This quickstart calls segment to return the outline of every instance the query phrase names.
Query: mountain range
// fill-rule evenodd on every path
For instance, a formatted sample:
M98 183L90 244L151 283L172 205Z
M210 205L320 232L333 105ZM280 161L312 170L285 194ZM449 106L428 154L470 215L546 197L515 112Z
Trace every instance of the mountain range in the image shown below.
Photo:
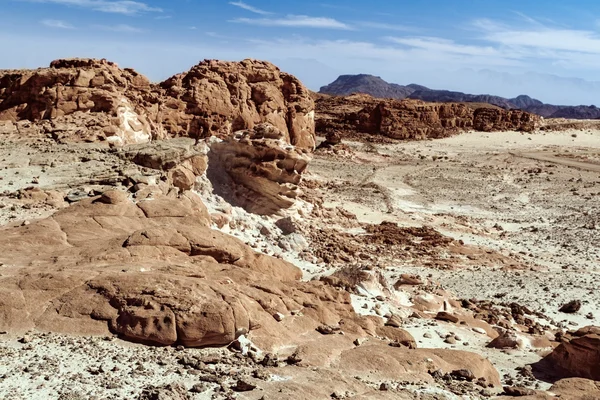
M380 98L408 99L417 99L432 102L476 102L492 104L507 109L519 109L548 118L591 119L600 119L600 108L593 105L568 106L547 104L526 95L521 95L514 98L506 98L487 94L477 95L454 91L432 89L418 84L401 85L387 82L379 77L366 74L358 74L356 75L341 75L333 82L320 88L319 93L334 95L348 95L354 93L361 93Z

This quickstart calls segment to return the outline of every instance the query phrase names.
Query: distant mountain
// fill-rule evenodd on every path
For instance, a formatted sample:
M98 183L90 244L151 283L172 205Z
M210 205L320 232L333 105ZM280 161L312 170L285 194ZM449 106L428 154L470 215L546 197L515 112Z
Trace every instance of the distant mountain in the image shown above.
M517 97L509 100L514 105L519 108L536 107L545 105L541 101L532 98L526 95L521 95Z
M499 96L483 95L473 95L460 92L441 90L434 90L428 89L426 90L418 90L406 97L412 99L417 99L430 102L469 102L488 103L507 109L518 108L508 100Z
M428 89L419 85L411 85L405 86L389 83L379 77L365 74L357 75L341 75L335 81L328 85L321 87L319 93L337 95L349 95L353 93L365 93L377 98L392 98L401 99L405 98L416 90Z
M593 106L566 106L547 104L524 94L511 99L486 94L476 95L453 91L443 90L434 90L418 84L400 85L387 82L380 77L364 74L358 75L341 75L331 84L321 87L319 93L334 95L349 95L353 93L361 93L368 94L374 97L383 98L406 99L404 98L417 99L430 102L468 102L489 103L507 109L520 109L546 117L553 118L582 119L600 119L600 108Z

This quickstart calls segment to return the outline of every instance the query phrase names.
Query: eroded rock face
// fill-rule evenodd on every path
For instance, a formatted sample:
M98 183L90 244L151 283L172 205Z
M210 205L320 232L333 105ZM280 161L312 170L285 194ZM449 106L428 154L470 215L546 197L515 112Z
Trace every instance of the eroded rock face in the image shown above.
M302 149L315 149L314 124L314 103L307 90L298 79L267 62L252 60L237 62L225 62L214 60L203 61L186 73L179 74L157 85L152 84L143 76L131 69L121 69L114 63L105 60L85 59L54 60L50 67L33 70L0 71L0 119L16 122L23 120L52 122L43 125L44 131L56 139L93 141L106 140L117 145L146 142L152 139L163 139L176 136L189 136L198 139L214 135L224 138L238 130L249 129L260 123L269 123L283 132L285 141Z
M220 142L214 142L211 146L211 155L209 177L215 186L220 188L221 194L233 204L241 206L253 213L260 214L272 214L283 208L289 208L299 194L298 185L310 159L308 152L289 144L284 132L269 124L260 124L250 131L240 131L233 137L228 137ZM225 173L231 180L223 180Z
M536 365L539 370L555 378L570 378L575 377L596 380L600 380L600 335L594 333L590 333L582 336L573 338L569 341L564 341L549 355Z
M485 107L477 103L431 103L418 100L388 100L376 99L366 95L354 95L343 97L319 95L316 100L317 117L316 131L324 136L333 132L349 135L357 133L365 133L403 140L415 140L446 137L472 129L486 131L512 130L531 131L536 129L540 121L539 117L529 113L517 110L505 110L491 106Z
M151 83L143 76L130 69L121 69L114 63L104 60L82 59L55 60L49 67L32 70L4 71L0 72L0 120L18 121L26 119L31 121L52 120L53 124L45 127L47 132L59 139L67 131L70 139L91 140L105 139L116 144L141 143L149 140L152 133L152 124L143 105L145 97L150 97Z
M164 100L160 118L166 130L171 136L184 135L198 138L212 136L227 137L236 131L253 128L259 123L269 123L284 133L284 141L304 149L315 149L314 126L314 104L308 90L293 76L282 72L275 66L267 62L248 59L240 62L229 62L213 60L205 60L194 67L188 72L176 75L160 84Z
M0 329L14 331L35 329L73 333L106 333L107 328L127 339L150 344L197 346L227 345L243 332L250 332L255 336L285 340L294 331L279 325L272 316L276 313L290 315L291 310L303 310L305 316L299 322L302 327L336 323L343 317L354 318L348 293L337 291L320 282L299 282L301 271L287 262L258 253L237 239L209 228L209 216L203 204L195 194L188 192L177 198L163 196L134 203L120 192L108 192L99 197L80 201L48 218L17 227L4 227L1 231L3 273L0 279Z
M528 132L534 131L539 125L540 121L540 117L521 110L506 110L495 108L479 108L474 111L473 118L473 129L486 132L495 131L499 131L514 130Z
M465 130L472 127L471 110L463 104L443 103L427 103L420 101L391 101L381 102L374 107L366 106L359 114L359 128L365 132L379 134L396 139L421 139L446 137L456 133L460 130Z

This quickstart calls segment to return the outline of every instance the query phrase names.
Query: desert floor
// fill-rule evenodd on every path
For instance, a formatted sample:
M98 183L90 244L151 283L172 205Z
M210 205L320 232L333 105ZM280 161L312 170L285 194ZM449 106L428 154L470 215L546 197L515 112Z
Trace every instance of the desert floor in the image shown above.
M344 208L365 223L395 222L402 226L429 226L452 238L500 253L519 261L519 265L454 265L432 268L415 259L399 260L383 267L384 274L411 273L437 281L458 298L512 302L517 302L545 315L543 322L557 328L568 329L598 324L600 311L600 131L569 131L557 133L475 132L438 140L384 144L345 142L350 151L337 154L316 152L305 179L320 183L326 206ZM135 398L146 385L178 382L191 387L199 377L179 364L183 354L217 354L219 361L215 367L225 370L240 363L221 351L148 348L123 342L114 338L81 338L33 333L25 338L0 333L0 398L23 399L74 399ZM112 153L91 147L74 150L52 145L57 158L54 165L35 164L35 154L27 158L28 145L5 143L0 145L6 167L0 189L13 191L29 185L38 175L59 189L65 189L61 177L81 177L89 183L91 174L110 181L112 172L107 163L121 166ZM543 354L530 348L506 351L485 348L487 340L474 332L447 325L418 320L404 326L417 340L420 347L446 347L478 352L491 359L505 381L516 378L515 368L540 360ZM0 198L0 223L5 224L50 215L54 210L15 207L16 199ZM582 309L578 314L558 313L560 305L572 300L582 300ZM457 344L446 344L442 338L452 329L463 340ZM313 267L313 272L326 271L326 265ZM38 151L47 151L49 144L41 142ZM539 388L550 387L542 382L529 382ZM79 160L83 154L89 159L83 167ZM219 386L214 382L203 382L206 387ZM198 393L196 399L211 398ZM371 300L357 298L357 304ZM445 398L460 398L444 393Z

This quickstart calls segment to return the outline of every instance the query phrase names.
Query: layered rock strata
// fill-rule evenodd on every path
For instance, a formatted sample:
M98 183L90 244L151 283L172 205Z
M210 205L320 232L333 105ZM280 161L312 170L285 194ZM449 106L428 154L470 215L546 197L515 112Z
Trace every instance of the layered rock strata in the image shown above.
M532 114L517 110L504 110L494 106L472 103L429 103L418 100L388 100L376 99L366 95L353 95L345 97L318 96L316 102L317 114L316 129L319 134L326 135L335 132L350 135L358 133L364 133L402 140L417 140L446 137L468 130L495 131L506 130L533 131L539 126L540 118Z

